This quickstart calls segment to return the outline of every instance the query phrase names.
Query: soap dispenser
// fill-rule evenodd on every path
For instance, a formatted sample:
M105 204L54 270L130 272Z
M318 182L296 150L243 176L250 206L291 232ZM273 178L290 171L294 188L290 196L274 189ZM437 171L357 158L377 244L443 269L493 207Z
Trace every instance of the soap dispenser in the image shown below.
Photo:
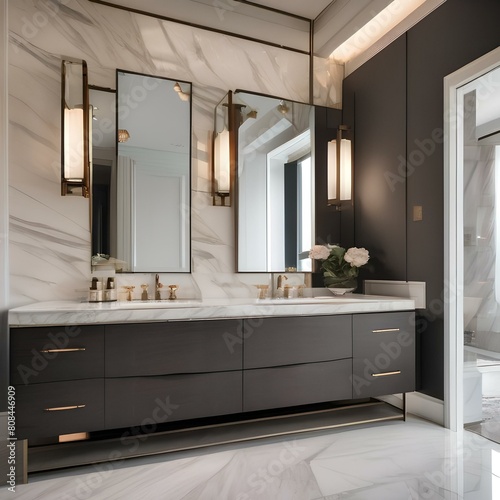
M92 278L91 286L89 292L89 302L102 302L103 296L102 287L102 283L99 287L99 282L97 277L93 277L95 278Z
M106 288L104 291L104 300L107 301L116 301L117 299L117 293L115 287L114 277L108 277L107 280Z

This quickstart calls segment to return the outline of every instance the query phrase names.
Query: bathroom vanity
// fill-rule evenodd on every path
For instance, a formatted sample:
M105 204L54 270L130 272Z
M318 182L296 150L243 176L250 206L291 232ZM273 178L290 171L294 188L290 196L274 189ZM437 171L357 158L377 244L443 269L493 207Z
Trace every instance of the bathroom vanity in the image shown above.
M356 400L415 390L415 350L414 301L406 299L353 295L349 297L269 300L240 299L196 301L103 304L45 303L16 308L10 312L11 336L11 383L16 389L17 438L33 441L67 434L149 426L149 430L163 423L182 422L232 415L262 418L262 412L327 402Z

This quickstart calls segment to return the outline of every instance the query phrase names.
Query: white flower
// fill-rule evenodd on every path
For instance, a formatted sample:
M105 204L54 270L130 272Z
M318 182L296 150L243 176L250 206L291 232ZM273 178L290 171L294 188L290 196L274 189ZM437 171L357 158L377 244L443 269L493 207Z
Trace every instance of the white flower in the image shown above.
M344 260L350 263L352 267L360 267L364 265L368 262L369 258L369 252L364 248L359 248L353 247L348 249L344 256Z
M330 254L330 250L326 246L320 245L314 245L311 249L309 253L309 258L320 260L324 260L328 258Z

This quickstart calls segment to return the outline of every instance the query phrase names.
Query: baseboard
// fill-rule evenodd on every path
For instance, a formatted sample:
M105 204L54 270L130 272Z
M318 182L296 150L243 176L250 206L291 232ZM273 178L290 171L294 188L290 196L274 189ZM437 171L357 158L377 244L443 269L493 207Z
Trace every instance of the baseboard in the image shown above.
M407 393L407 412L433 422L444 427L444 402L430 396L417 392ZM395 394L377 398L402 410L403 404L402 394Z

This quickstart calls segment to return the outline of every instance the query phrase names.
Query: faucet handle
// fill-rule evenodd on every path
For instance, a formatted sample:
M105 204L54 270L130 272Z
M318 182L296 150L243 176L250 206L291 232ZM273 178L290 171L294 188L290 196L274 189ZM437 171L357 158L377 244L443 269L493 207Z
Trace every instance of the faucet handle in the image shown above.
M177 299L176 294L176 290L178 290L178 285L169 285L170 292L169 293L169 300L173 300Z
M127 297L127 301L132 301L132 293L135 288L135 286L122 286L127 290L128 294Z
M267 297L269 286L268 284L261 284L259 285L255 285L256 287L259 291L259 299L264 299Z

